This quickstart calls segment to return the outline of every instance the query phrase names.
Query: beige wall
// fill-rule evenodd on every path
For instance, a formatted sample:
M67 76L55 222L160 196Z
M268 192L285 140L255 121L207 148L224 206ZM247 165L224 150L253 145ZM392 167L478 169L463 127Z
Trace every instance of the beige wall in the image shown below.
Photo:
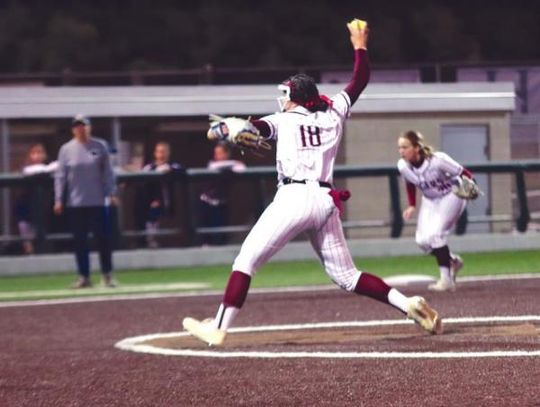
M442 125L453 124L477 124L489 126L489 158L493 161L503 161L510 160L509 121L509 114L503 112L489 113L477 112L475 113L436 113L396 114L378 114L356 115L350 118L347 124L344 139L344 164L355 165L395 165L398 159L397 146L397 138L401 132L411 129L421 131L429 144L438 149L441 143L440 129ZM357 221L389 220L390 206L388 181L386 177L378 178L358 178L347 181L347 187L352 191L352 198L347 204L346 220ZM491 195L485 199L490 199L493 214L510 214L512 210L511 201L511 186L512 178L508 175L492 175L491 180ZM348 237L389 236L389 229L364 227L348 230ZM513 226L509 222L494 225L496 231L507 230ZM406 206L406 200L403 184L400 179L402 207ZM414 231L414 227L405 227L404 234L411 235Z

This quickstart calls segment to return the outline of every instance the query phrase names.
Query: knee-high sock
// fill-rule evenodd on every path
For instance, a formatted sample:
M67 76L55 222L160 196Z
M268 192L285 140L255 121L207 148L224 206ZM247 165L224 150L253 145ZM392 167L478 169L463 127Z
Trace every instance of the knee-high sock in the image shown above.
M359 279L356 286L354 290L357 294L368 296L382 302L388 303L388 294L391 289L383 280L376 276L365 272L361 272Z
M383 280L376 276L362 271L354 291L358 294L364 295L393 306L405 313L407 312L407 297L397 290L387 285Z
M223 299L214 321L216 327L223 330L227 330L232 324L241 307L243 306L250 286L251 276L239 271L233 271L230 276L224 295Z
M451 254L448 246L447 245L440 248L433 249L431 253L436 259L439 267L441 278L447 280L451 280L450 270L451 260Z

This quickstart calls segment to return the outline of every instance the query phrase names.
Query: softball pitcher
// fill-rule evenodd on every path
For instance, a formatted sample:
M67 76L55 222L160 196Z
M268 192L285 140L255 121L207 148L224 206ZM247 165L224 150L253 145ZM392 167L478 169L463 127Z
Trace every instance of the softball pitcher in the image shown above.
M338 207L343 196L332 187L333 168L345 120L349 115L351 108L368 82L370 72L367 52L368 28L349 24L350 37L355 56L354 70L352 79L345 89L331 99L320 95L313 79L303 74L293 76L278 87L283 94L278 100L281 112L241 125L242 129L236 128L240 119L215 121L208 133L210 139L224 139L244 146L242 140L249 139L254 146L262 143L258 138L277 141L276 164L278 176L278 190L272 203L268 206L246 238L234 263L222 302L215 318L202 321L187 317L183 322L184 328L194 336L211 345L219 345L224 341L227 331L245 301L251 281L257 270L288 242L302 232L306 232L312 245L328 275L336 284L345 290L368 296L391 305L406 314L426 330L432 333L441 333L442 323L437 313L420 297L407 297L397 290L388 286L378 277L356 269L348 249L343 231Z
M432 148L425 144L423 137L418 131L408 131L398 138L398 147L401 158L398 162L398 169L405 180L409 206L403 211L404 220L410 219L416 210L416 187L422 192L422 204L419 212L416 233L416 243L426 252L435 256L440 269L440 279L435 283L428 286L431 291L454 291L456 286L456 275L463 266L463 262L460 256L450 252L448 245L448 235L458 220L466 206L467 199L476 199L480 191L472 179L472 173L443 152L434 152Z

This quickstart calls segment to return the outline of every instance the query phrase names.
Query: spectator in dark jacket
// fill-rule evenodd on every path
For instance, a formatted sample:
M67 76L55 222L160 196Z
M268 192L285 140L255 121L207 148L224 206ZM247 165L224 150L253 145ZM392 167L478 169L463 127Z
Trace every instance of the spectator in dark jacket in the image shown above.
M172 184L166 180L162 180L147 182L144 195L146 204L146 217L145 221L146 239L148 247L153 248L160 247L156 237L159 232L160 221L163 216L172 212L173 204L173 191ZM143 171L167 174L176 171L182 171L181 165L170 161L170 146L168 142L160 141L155 145L154 152L154 160L143 167Z
M44 215L39 207L36 207L40 201L35 195L39 192L34 188L28 186L18 198L15 209L15 213L20 236L23 238L23 249L25 254L33 254L34 252L35 225L36 217ZM30 176L37 174L53 173L57 168L58 164L56 161L46 164L47 160L47 154L45 148L40 142L31 146L26 159L25 165L22 170L23 175Z
M229 184L224 178L220 177L215 179L208 184L206 189L200 196L201 225L205 227L221 227L227 225L228 221L228 204L227 199ZM214 148L213 159L208 162L207 168L217 170L224 172L239 172L244 170L246 166L243 162L231 159L231 151L229 145L223 142L219 142ZM217 233L213 234L203 234L203 245L221 245L226 243L226 236L222 233Z

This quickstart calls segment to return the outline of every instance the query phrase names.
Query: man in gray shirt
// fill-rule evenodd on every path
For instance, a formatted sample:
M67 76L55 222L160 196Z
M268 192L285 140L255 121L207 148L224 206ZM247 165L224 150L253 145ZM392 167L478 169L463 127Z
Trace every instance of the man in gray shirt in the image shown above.
M73 286L75 288L91 287L88 234L91 230L97 244L103 277L102 281L105 286L111 287L115 285L111 275L112 269L112 230L109 205L117 205L115 194L116 190L114 175L111 164L107 143L103 140L91 136L91 128L89 119L81 115L76 115L72 121L72 140L62 145L59 151L58 160L58 167L55 179L55 198L54 211L58 216L64 212L64 203L73 235L75 252L79 278Z

